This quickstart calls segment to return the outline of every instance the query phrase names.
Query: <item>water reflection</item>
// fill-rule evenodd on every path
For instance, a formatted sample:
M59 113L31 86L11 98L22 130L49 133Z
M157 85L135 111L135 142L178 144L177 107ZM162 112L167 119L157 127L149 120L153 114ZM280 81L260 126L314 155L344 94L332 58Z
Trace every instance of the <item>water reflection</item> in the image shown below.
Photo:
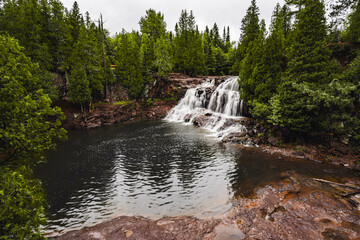
M160 122L139 122L88 131L76 131L71 133L67 142L59 144L58 150L49 154L47 163L36 170L35 175L42 180L50 207L47 216L49 220L46 231L60 231L71 228L78 228L100 222L114 216L129 214L155 217L181 215L214 216L226 213L231 207L230 200L235 197L251 195L256 187L278 179L283 171L294 170L307 175L327 175L322 166L307 162L295 162L280 160L276 157L266 155L257 151L244 150L220 144L216 139L206 137L207 131L188 125ZM331 175L350 174L334 168Z

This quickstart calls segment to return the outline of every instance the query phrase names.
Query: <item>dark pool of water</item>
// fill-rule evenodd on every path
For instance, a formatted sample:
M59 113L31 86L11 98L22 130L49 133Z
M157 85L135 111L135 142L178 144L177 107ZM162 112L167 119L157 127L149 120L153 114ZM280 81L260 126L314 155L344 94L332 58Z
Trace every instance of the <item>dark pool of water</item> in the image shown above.
M70 133L68 141L59 143L56 151L48 154L48 162L37 168L34 175L42 180L48 202L50 206L48 210L48 225L44 227L47 232L78 228L94 224L118 215L140 215L154 217L181 215L210 216L219 216L225 214L231 207L231 200L237 197L245 197L251 195L255 188L280 179L280 174L285 171L293 170L300 174L325 178L334 177L349 176L353 173L344 169L318 164L308 161L295 161L283 159L257 151L236 148L219 143L216 139L208 136L209 132L189 125L168 123L162 121L148 122L132 123L86 131L75 131Z

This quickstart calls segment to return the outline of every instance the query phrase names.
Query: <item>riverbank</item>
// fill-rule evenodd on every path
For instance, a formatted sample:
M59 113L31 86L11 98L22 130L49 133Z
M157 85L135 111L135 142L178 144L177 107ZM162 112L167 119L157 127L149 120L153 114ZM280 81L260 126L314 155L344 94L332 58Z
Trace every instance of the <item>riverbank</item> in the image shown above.
M330 181L322 181L318 179L307 178L290 171L282 174L282 180L257 189L252 197L233 200L233 210L225 217L221 219L198 219L190 216L174 217L165 217L157 220L136 216L122 216L91 227L69 232L61 236L53 238L57 240L108 239L155 239L159 240L178 239L204 239L208 240L245 239L307 239L311 240L328 239L359 239L360 231L360 210L357 205L360 201L360 197L355 195L348 195L358 188L353 186L360 184L359 180L343 179L346 184L337 184Z
M270 154L277 154L287 157L291 157L299 159L306 159L318 163L329 163L335 165L341 166L358 171L360 171L360 150L358 147L351 145L346 138L332 135L328 135L324 133L316 133L305 135L300 135L294 136L288 133L281 132L281 129L274 126L262 126L256 119L250 118L244 118L239 121L246 128L246 132L240 133L234 133L229 135L222 140L225 143L242 144L251 142L251 146L258 146L264 151Z

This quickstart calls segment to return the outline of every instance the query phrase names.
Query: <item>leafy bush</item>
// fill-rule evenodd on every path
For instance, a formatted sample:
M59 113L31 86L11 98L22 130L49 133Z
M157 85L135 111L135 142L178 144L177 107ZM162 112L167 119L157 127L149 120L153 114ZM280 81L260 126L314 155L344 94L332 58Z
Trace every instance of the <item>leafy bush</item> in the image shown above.
M44 206L45 202L41 185L39 181L29 179L29 169L22 167L16 170L11 170L8 168L0 168L0 239L45 239L41 235L39 228L44 222Z

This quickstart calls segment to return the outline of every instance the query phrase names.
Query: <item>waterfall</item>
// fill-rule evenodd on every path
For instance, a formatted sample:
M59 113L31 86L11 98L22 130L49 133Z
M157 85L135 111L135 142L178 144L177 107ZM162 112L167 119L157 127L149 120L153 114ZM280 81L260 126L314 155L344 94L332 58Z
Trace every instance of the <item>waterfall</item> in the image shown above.
M214 80L209 80L194 88L187 90L186 94L174 108L170 110L165 119L170 122L185 122L194 124L198 126L215 132L217 137L221 139L230 133L237 132L245 132L246 130L244 126L240 124L239 120L242 118L243 112L243 101L240 97L239 92L239 88L238 77L230 77L216 87Z

